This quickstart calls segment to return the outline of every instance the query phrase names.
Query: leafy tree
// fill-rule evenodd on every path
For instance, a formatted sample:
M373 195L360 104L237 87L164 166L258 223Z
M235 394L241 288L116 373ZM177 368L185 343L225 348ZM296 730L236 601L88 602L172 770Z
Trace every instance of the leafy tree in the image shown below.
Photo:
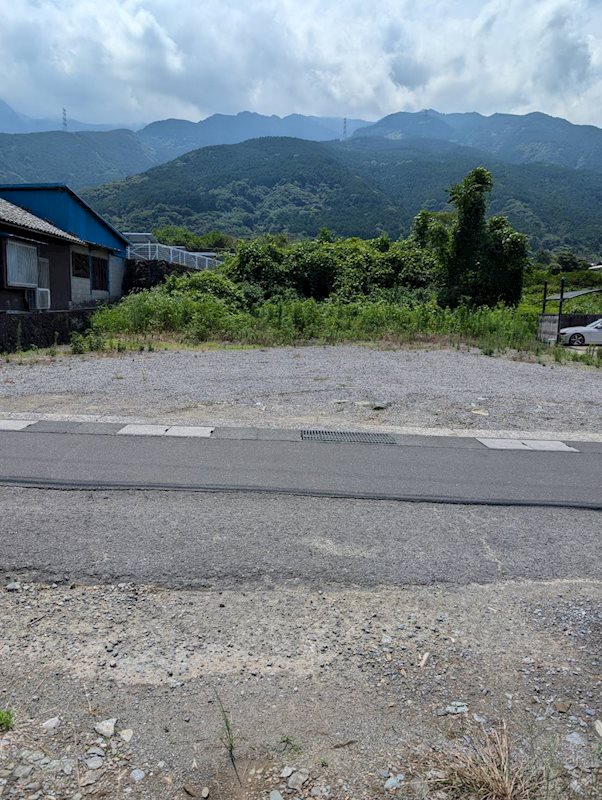
M450 189L450 198L456 209L456 221L451 234L448 255L444 250L439 254L443 261L443 278L440 296L443 303L453 308L461 304L494 306L499 302L515 304L520 300L524 270L528 262L528 238L516 232L505 217L495 216L486 221L487 199L493 187L492 175L484 168L480 167L471 171L464 180ZM428 239L429 231L424 216L419 215L416 231L417 239L424 241Z
M487 196L493 186L493 180L490 172L482 166L471 171L461 182L450 189L450 199L456 208L457 219L451 242L451 251L446 266L442 296L443 302L451 307L456 307L464 301L471 302L475 297L478 287L478 282L482 267L483 252L486 236L485 217L487 205Z
M587 269L589 265L588 262L580 258L571 251L569 250L564 250L556 254L555 260L556 262L552 269L553 272L572 272L580 270ZM558 268L554 268L555 265Z
M505 217L491 217L486 224L486 236L483 259L479 276L478 292L473 299L479 305L493 306L500 302L510 305L517 305L521 297L524 273L528 260L528 239L524 234L516 232Z
M232 248L235 242L234 237L216 230L210 231L202 235L197 234L185 227L173 225L165 225L154 230L153 234L160 243L171 246L185 246L187 250L195 252L202 251L210 251Z
M265 297L277 296L291 286L290 272L285 263L286 248L283 237L268 235L251 241L240 241L233 256L226 261L223 269L225 276L236 283L253 284L259 286L263 292Z

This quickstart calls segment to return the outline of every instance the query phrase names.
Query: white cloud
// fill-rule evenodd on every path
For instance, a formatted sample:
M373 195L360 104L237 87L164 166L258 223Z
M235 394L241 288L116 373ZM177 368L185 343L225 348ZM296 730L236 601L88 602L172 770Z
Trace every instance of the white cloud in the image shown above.
M294 112L376 118L391 112L433 107L443 111L520 112L540 110L576 121L602 125L602 11L598 0L425 0L381 0L377 3L363 0L207 0L102 0L2 0L0 35L3 69L0 97L19 110L34 116L56 114L64 104L72 115L87 120L148 120L170 116L197 118L218 111L229 113L244 109L281 114Z

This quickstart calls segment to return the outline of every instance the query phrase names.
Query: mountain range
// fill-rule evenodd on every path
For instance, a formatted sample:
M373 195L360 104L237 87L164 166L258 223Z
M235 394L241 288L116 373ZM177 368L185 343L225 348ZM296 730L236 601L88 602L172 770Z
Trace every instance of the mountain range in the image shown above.
M122 230L147 230L167 224L183 225L199 233L216 228L238 236L285 231L295 236L315 235L323 225L338 235L372 237L383 231L395 238L409 231L414 215L421 209L444 210L448 208L447 189L478 164L491 169L495 184L489 211L507 216L517 229L528 233L533 247L555 249L565 246L593 257L602 251L602 174L545 164L511 164L475 149L429 139L395 140L356 136L344 142L311 142L299 139L268 137L237 144L204 147L127 180L88 190L83 196Z
M151 228L164 223L186 224L198 231L218 227L240 236L267 230L287 230L300 235L313 233L325 224L340 234L372 235L380 228L395 236L407 228L419 208L445 209L447 188L480 163L492 169L497 184L492 197L492 213L503 213L539 247L569 246L597 256L602 248L602 130L537 113L524 115L463 113L445 114L428 110L415 113L399 112L373 123L348 119L345 133L343 119L292 115L283 118L244 112L234 115L215 114L202 121L170 120L156 121L138 131L126 130L0 134L0 182L65 182L78 189L90 188L87 196L116 223L127 228Z
M17 112L0 98L0 133L12 133L19 134L62 130L62 117L37 119ZM68 129L73 132L90 131L107 131L125 127L124 125L107 123L99 124L84 123L74 119L68 118Z
M348 119L345 128L343 119L292 114L286 117L268 116L245 111L234 115L215 114L199 122L177 119L156 121L137 131L124 129L106 130L80 130L39 132L34 136L17 133L0 135L0 180L37 181L43 173L47 180L68 182L75 188L95 185L129 176L155 165L165 163L187 152L210 145L239 143L254 138L283 136L315 141L341 140L346 137L391 140L420 139L475 148L509 164L541 163L602 172L602 130L594 126L575 125L565 120L538 113L524 115L463 113L444 114L431 110L419 112L401 112L387 116L373 124L361 119ZM11 129L11 120L22 117L0 101L0 132Z

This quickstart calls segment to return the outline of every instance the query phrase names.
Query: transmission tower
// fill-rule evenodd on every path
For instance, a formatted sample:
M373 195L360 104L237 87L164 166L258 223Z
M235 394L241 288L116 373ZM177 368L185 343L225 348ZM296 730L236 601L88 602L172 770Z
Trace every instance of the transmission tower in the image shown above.
M63 131L67 131L68 127L67 122L67 112L65 108L63 106L62 113L62 129Z
M343 140L346 140L347 138L347 118L345 117L343 121Z

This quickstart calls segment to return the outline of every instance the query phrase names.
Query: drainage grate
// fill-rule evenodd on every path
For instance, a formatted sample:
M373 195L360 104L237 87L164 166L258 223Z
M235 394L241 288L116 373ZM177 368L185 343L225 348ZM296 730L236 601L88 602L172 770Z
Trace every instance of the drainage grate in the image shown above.
M383 433L372 433L322 430L314 429L305 429L300 432L302 440L316 441L321 442L354 443L372 444L395 445L396 441L391 435Z

